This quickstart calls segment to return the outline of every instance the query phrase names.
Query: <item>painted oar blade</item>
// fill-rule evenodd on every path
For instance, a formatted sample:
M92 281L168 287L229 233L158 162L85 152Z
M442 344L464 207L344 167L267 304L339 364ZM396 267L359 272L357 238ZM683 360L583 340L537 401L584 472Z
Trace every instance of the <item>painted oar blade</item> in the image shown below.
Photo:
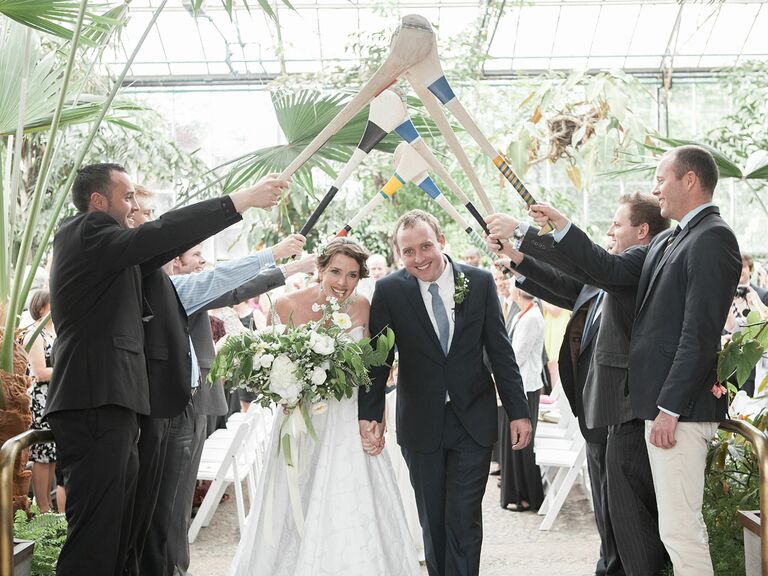
M434 33L428 21L420 15L406 15L402 20L392 39L389 56L360 91L290 164L280 175L279 179L286 179L293 175L310 157L344 126L367 104L375 97L395 82L400 75L411 66L423 60L429 53L434 42Z

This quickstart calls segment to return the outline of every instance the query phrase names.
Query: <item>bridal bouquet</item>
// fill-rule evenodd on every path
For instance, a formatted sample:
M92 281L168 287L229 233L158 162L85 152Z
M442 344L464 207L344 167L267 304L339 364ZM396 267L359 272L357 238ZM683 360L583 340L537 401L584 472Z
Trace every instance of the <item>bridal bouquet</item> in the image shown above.
M351 397L355 387L362 386L367 390L370 386L368 367L383 365L394 342L394 333L388 328L373 348L371 338L353 339L347 331L351 328L351 317L344 312L336 299L330 298L325 306L313 305L313 310L323 312L321 320L298 326L274 325L258 331L229 337L216 357L209 375L210 382L221 378L230 383L230 388L243 388L255 394L255 401L265 407L275 404L281 405L288 411L299 406L308 422L310 413L323 413L327 407L327 400L334 398L338 400Z

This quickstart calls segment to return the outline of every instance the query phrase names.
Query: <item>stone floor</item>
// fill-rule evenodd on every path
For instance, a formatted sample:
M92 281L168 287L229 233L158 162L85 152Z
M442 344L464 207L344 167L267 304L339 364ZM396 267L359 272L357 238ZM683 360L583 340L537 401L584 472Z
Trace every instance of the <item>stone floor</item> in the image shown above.
M537 530L542 517L532 513L518 513L502 510L498 505L499 492L495 478L490 478L483 505L484 523L484 539L480 573L483 576L582 576L592 575L599 548L599 541L593 517L581 486L577 485L569 496L552 530L546 532ZM209 527L202 529L196 541L191 547L191 573L195 576L225 576L239 539L234 498L219 506Z

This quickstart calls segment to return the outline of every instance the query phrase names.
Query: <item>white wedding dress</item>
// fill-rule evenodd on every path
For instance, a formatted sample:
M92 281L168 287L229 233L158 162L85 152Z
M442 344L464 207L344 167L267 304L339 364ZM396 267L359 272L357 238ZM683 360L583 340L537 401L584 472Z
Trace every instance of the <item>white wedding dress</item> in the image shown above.
M303 536L298 533L292 510L283 455L278 453L279 432L284 416L281 411L275 419L265 458L264 472L259 482L256 501L249 516L230 570L231 576L417 576L421 573L392 466L386 451L377 456L369 456L363 451L358 426L357 390L351 398L330 402L326 413L311 416L317 440L305 433L300 442L299 488L304 521ZM350 333L357 338L363 337L361 328ZM272 497L268 498L272 481Z

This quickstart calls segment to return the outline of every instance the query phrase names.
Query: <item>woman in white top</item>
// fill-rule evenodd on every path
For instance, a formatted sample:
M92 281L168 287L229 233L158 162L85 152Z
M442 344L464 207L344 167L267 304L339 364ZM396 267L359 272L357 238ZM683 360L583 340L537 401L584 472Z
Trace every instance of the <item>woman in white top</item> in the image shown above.
M544 321L541 311L531 295L515 287L512 297L521 309L512 320L509 335L526 392L535 435L535 430L540 396L543 385L542 374L543 367ZM500 449L501 464L500 499L500 507L514 511L538 510L544 497L540 471L535 462L533 442L523 450L512 451L509 436L508 422L501 428Z

